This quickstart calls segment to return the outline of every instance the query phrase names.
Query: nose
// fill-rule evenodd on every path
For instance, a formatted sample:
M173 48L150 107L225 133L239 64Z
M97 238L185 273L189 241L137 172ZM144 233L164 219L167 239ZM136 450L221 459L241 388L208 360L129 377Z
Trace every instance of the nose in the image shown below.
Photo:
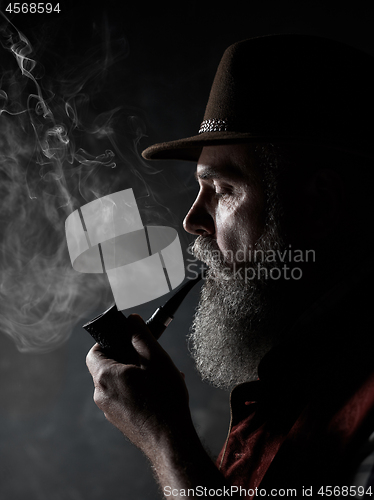
M186 232L196 235L201 235L205 234L211 236L215 235L215 224L214 220L209 211L205 205L200 193L189 211L184 219L183 226Z

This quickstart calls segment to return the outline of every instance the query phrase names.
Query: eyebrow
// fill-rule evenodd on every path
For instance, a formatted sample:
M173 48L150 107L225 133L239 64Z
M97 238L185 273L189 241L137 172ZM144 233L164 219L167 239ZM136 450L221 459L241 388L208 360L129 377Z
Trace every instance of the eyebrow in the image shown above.
M194 174L196 180L198 181L199 179L208 180L214 178L220 178L223 176L218 171L210 169L207 169L199 173L196 170Z
M209 167L204 167L204 169L200 172L195 171L194 175L196 180L205 180L216 179L237 180L243 179L243 173L238 169L234 167L229 167L231 168L224 171L219 170Z

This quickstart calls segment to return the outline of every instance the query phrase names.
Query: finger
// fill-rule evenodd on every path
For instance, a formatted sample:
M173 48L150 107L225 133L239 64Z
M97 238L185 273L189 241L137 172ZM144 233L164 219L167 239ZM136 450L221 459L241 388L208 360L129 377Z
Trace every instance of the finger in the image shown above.
M100 346L97 342L89 351L87 354L86 359L86 364L91 374L95 369L95 367L98 361L98 354L100 351Z
M116 362L106 356L101 347L97 342L89 351L86 357L86 364L90 372L93 377L99 372L104 364L113 364Z
M149 361L153 355L160 354L165 352L157 341L152 334L150 330L140 316L136 314L131 314L128 318L131 326L130 331L132 332L132 336L131 340L133 345L135 349L142 358Z

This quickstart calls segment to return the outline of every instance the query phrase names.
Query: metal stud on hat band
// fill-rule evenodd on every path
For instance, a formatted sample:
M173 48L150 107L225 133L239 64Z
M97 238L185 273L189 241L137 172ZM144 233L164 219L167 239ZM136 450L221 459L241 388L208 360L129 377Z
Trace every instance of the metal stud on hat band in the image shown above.
M205 120L200 124L199 134L206 132L216 132L227 131L228 129L227 121L222 119L207 119L209 120Z

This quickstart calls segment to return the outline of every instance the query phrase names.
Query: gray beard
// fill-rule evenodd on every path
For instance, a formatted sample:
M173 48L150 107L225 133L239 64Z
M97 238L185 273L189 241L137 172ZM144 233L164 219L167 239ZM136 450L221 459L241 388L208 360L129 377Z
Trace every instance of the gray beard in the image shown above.
M201 294L189 337L189 348L201 377L218 388L230 390L234 385L256 379L258 365L263 356L281 339L281 329L279 325L282 308L279 301L281 281L266 279L263 274L252 279L243 279L235 272L239 267L256 269L256 262L227 264L224 259L215 240L209 237L199 236L192 247L192 252L196 258L204 262L208 267ZM285 247L281 233L278 217L280 210L273 190L274 197L269 207L268 220L263 236L257 241L254 250L261 250L265 253L270 250L280 250ZM267 263L261 261L261 266L269 269L279 266L278 262Z
M234 272L230 272L225 263L219 272L217 262L208 270L201 292L200 302L197 308L189 337L189 346L197 368L202 378L217 387L228 390L240 383L252 380L257 378L257 368L260 361L265 354L278 340L279 333L276 327L276 302L272 298L276 293L278 282L262 279L254 279L247 281L233 277ZM211 241L202 241L200 237L196 240L193 252L199 259L199 248L216 244Z

